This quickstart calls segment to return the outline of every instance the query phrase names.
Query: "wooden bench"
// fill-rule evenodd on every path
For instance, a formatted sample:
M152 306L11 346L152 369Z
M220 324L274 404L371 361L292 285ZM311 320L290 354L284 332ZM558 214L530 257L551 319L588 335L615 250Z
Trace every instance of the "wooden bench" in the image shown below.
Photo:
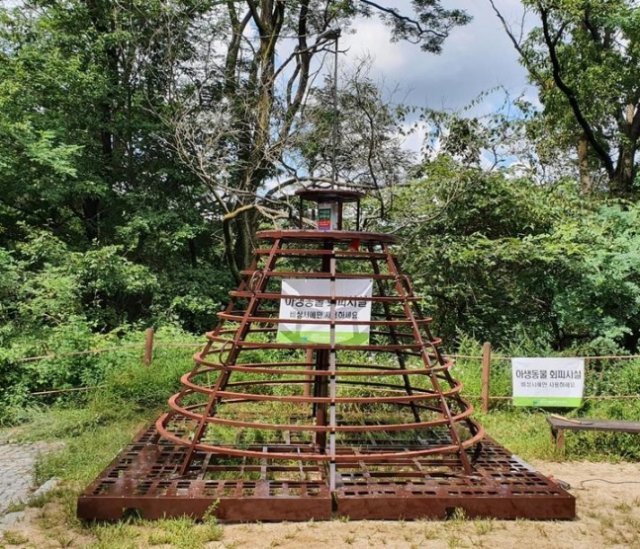
M570 419L559 416L551 415L546 418L551 428L552 438L558 449L563 449L565 444L564 433L565 430L579 431L586 430L620 432L640 434L640 422L623 421L615 420L581 419Z

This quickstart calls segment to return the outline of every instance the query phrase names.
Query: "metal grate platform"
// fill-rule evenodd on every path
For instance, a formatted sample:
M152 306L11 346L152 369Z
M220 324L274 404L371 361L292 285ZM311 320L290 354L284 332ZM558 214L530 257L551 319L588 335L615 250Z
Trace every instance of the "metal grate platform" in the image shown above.
M196 451L187 474L180 476L179 471L189 448L164 440L152 426L139 434L81 495L78 501L78 517L87 520L117 520L133 513L147 519L188 515L195 518L202 518L211 507L221 522L326 520L334 516L347 516L351 519L399 519L446 518L461 508L468 517L488 517L504 519L573 519L575 515L575 498L492 440L486 438L474 464L474 475L465 474L462 464L455 455L396 459L380 462L349 461L338 465L338 483L333 494L329 489L325 463L269 459L269 453L283 450L281 444L251 447L266 454L264 459L234 458ZM336 449L338 453L356 455L371 451L364 443ZM425 447L423 446L397 446L399 450L413 450ZM285 451L304 451L292 443Z

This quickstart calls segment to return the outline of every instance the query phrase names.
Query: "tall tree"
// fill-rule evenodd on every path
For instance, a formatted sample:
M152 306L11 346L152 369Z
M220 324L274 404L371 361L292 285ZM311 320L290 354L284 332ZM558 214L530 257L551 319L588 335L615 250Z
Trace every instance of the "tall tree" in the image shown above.
M174 146L182 158L208 186L213 197L225 213L225 233L229 264L235 272L249 260L253 235L258 222L259 195L264 184L280 172L290 172L292 167L287 164L286 152L301 122L305 104L325 56L335 45L334 28L347 28L356 16L379 16L391 27L393 39L414 41L426 52L438 52L451 29L468 21L468 16L461 10L443 8L439 0L412 0L407 13L369 0L332 0L246 0L217 3L209 13L205 23L200 28L202 61L198 67L186 65L178 86L184 100L183 107L166 120L175 130Z
M511 28L493 0L489 0L520 56L521 62L528 71L531 80L538 88L540 99L544 107L541 127L547 132L551 129L560 146L570 144L576 156L583 192L589 193L593 185L593 174L604 173L608 189L614 196L629 197L637 191L634 187L638 169L637 156L640 133L640 86L637 76L640 69L640 4L634 0L524 0L523 4L538 17L539 25L524 37Z
M367 190L378 199L379 217L385 217L386 201L383 190L406 179L408 172L415 162L414 154L403 146L403 138L414 129L407 124L407 115L415 110L400 103L392 103L397 90L383 90L384 83L376 84L369 75L373 60L367 57L361 60L355 68L342 71L339 78L341 86L334 98L332 82L327 81L327 86L310 91L308 101L297 131L291 138L290 154L295 157L296 168L278 180L278 184L270 188L267 195L274 194L292 183L298 182L306 177L318 181L330 182L334 167L342 184ZM335 120L334 101L337 100L339 117Z
M45 231L73 250L95 258L111 256L103 264L121 259L149 269L159 282L144 311L127 316L133 321L155 312L159 315L170 314L197 331L209 326L210 319L225 294L227 280L221 262L219 209L207 199L203 183L181 164L165 143L169 133L159 114L172 109L172 94L178 66L196 61L192 30L210 8L210 0L31 0L0 11L0 246L20 255L20 243ZM107 308L109 299L86 299L86 309ZM114 307L137 311L133 296L130 303L117 302ZM208 277L218 269L215 285Z
M165 105L173 65L191 57L189 27L207 6L199 0L175 2L167 0L86 0L33 0L12 10L3 10L0 15L0 55L4 57L0 70L0 99L7 108L2 113L7 128L27 128L35 135L46 136L52 146L74 148L72 171L44 185L18 171L1 181L4 199L26 212L22 219L36 226L53 225L57 232L78 245L88 246L93 242L108 242L114 238L117 228L129 221L131 211L140 211L140 193L164 185L163 177L170 170L179 177L169 153L161 148L157 135L164 131L162 124L149 110L149 104ZM26 147L20 160L27 164L29 151Z

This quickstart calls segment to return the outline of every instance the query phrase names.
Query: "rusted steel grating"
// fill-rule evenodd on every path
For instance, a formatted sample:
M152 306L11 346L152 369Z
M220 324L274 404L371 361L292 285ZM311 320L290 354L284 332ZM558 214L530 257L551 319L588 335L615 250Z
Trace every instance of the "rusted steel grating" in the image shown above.
M466 475L458 458L437 458L396 459L391 462L344 464L337 469L340 480L333 500L327 484L325 467L318 463L271 460L230 459L196 451L187 475L180 477L180 467L188 448L165 441L153 427L139 435L79 497L78 514L81 519L117 520L133 512L147 519L186 515L200 519L211 505L217 504L215 513L221 521L297 521L329 519L333 516L347 516L353 519L394 519L443 518L460 508L470 517L549 519L572 519L575 515L575 501L572 496L490 439L485 440L481 457L476 461L474 476ZM340 452L353 452L354 448L340 448Z

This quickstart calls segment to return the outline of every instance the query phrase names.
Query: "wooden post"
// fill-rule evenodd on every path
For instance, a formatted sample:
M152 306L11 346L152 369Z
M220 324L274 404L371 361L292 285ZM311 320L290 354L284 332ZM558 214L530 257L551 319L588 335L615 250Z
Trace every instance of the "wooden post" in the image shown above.
M564 432L562 428L551 426L551 434L552 442L554 443L557 450L563 450L565 445L565 441Z
M489 410L490 380L491 354L491 342L484 342L482 350L482 362L481 385L482 411L487 413Z
M148 328L145 333L145 344L144 353L143 364L147 367L151 365L153 358L154 334L154 328Z

